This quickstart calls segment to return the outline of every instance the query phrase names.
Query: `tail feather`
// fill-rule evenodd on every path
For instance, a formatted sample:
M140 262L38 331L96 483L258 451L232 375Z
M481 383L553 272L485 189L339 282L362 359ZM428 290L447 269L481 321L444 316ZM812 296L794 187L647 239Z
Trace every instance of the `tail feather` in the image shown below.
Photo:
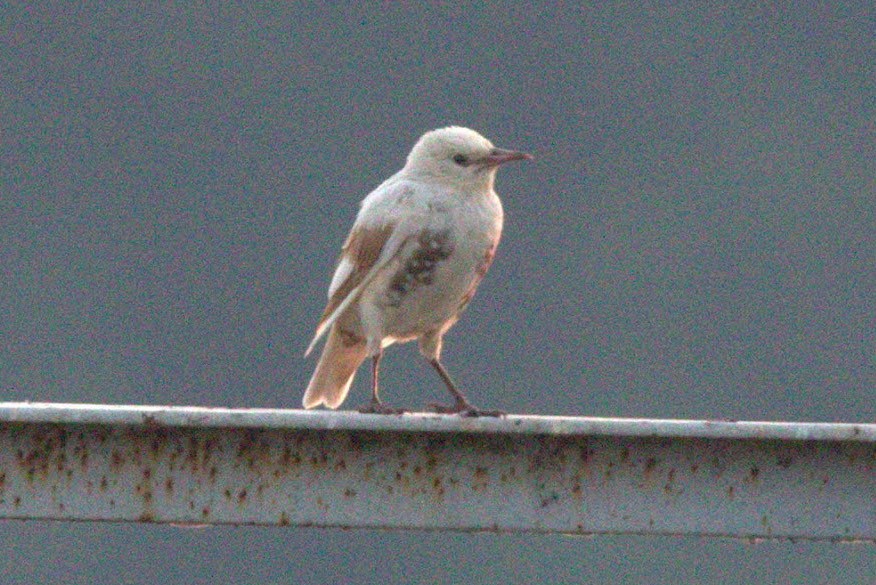
M307 410L323 404L328 408L335 409L339 407L346 397L355 375L357 369L366 358L368 353L365 342L352 341L340 334L334 326L330 329L322 354L307 388L302 403Z

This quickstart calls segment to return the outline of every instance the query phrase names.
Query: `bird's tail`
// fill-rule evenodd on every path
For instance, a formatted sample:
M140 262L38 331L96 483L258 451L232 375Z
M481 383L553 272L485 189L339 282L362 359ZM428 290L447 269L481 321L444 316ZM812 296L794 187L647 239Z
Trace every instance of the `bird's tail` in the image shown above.
M330 330L322 354L303 398L303 406L307 409L313 408L323 404L328 408L335 409L339 407L347 395L357 369L366 358L368 354L366 344L359 340L352 340L344 336L333 326Z

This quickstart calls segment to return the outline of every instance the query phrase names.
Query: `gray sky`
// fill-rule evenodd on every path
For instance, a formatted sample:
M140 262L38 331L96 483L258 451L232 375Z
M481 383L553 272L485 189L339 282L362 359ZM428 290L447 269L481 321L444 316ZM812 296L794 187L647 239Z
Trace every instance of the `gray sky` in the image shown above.
M397 169L421 132L448 124L470 125L501 146L530 151L537 160L502 169L497 186L506 210L506 230L496 261L466 314L445 340L445 363L477 405L527 413L648 417L873 421L876 417L874 192L876 187L876 112L874 11L867 3L770 9L590 6L536 9L481 2L470 6L326 8L293 6L156 9L118 2L106 8L6 8L0 57L0 382L4 400L297 407L315 361L302 358L324 300L333 265L361 198ZM595 580L628 583L840 582L830 570L846 565L850 584L876 572L872 547L612 537L594 539L262 529L183 530L166 527L6 523L0 537L8 551L0 570L24 584L63 575L72 583L194 582L206 575L316 583L334 577L379 582ZM419 407L445 392L411 346L390 350L383 371L384 397L392 404ZM353 407L367 400L367 373L363 368L348 401Z

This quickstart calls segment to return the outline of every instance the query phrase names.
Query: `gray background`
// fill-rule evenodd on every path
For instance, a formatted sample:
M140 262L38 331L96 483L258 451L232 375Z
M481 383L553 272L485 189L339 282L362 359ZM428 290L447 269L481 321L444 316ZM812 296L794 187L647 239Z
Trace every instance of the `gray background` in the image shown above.
M2 11L0 213L0 388L2 400L297 407L315 361L301 358L319 314L335 258L363 195L396 170L421 132L452 123L474 127L499 145L533 152L537 160L503 168L497 186L506 208L506 231L496 262L467 313L446 340L445 361L475 403L486 407L541 414L845 421L876 421L874 340L874 133L874 12L871 4L758 9L704 7L512 6L487 2L434 4L429 8L284 6L146 9L121 2L98 8L5 6ZM159 526L4 522L0 526L2 582L135 583L344 582L864 583L876 572L873 546L638 537L567 537L244 528L185 529ZM416 407L444 395L439 382L409 345L389 351L383 378L387 402ZM359 405L368 395L364 368L348 404Z

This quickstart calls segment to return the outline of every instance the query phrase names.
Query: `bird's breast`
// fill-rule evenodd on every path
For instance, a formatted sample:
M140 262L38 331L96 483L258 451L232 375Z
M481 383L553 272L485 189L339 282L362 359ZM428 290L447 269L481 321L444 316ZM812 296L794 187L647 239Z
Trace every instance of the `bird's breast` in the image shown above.
M421 227L408 237L395 260L387 268L365 291L361 300L364 327L372 337L391 337L397 340L410 339L445 326L454 321L473 295L478 284L488 269L500 237L502 225L501 204L494 198L478 201L444 198L432 203ZM381 315L374 319L368 315Z
M382 299L391 329L408 332L432 328L454 318L472 297L477 286L489 267L498 242L498 232L484 229L476 233L459 225L421 231L386 282Z

